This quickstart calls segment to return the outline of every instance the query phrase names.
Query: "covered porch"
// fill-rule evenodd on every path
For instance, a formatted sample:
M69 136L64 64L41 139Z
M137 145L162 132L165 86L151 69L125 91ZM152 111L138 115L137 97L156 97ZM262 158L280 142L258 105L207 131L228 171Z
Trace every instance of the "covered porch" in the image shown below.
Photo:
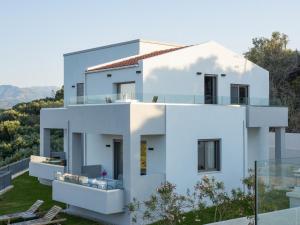
M58 126L64 128L64 150L67 160L65 171L56 173L53 183L53 199L74 206L102 214L108 214L122 213L126 204L130 202L133 197L149 196L159 185L165 181L165 129L164 116L165 110L163 105L120 103L120 104L84 106L72 106L62 109L50 109L42 110L41 117L41 155L49 155L49 137L47 129Z

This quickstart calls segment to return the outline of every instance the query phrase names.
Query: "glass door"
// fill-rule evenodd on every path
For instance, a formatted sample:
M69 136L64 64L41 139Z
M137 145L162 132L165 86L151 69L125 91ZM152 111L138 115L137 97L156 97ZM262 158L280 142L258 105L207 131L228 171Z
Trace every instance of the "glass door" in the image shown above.
M250 102L248 102L249 98L249 89L248 85L235 84L231 84L231 104L235 104L246 105Z
M122 180L123 178L123 145L122 140L114 140L114 179L118 180Z
M217 104L217 77L215 76L210 75L206 75L204 78L204 82L205 88L204 87L205 100L205 104Z
M131 99L135 99L135 82L127 82L123 83L117 83L117 87L116 85L117 91L117 99L122 100Z

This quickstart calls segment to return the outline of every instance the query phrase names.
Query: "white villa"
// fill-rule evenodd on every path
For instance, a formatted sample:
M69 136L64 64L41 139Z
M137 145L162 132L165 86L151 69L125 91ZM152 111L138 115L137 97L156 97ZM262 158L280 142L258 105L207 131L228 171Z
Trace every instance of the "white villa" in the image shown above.
M53 189L53 199L68 204L67 212L111 224L124 225L131 224L130 216L126 210L126 206L134 198L141 200L148 198L155 188L166 181L176 184L178 192L185 193L188 188L192 188L204 175L213 176L225 182L225 187L230 188L241 187L241 179L247 176L248 169L254 167L254 160L269 159L269 128L275 128L275 158L280 159L284 153L285 145L285 129L288 125L288 109L284 107L271 107L269 101L269 72L213 41L191 46L169 44L142 40L135 40L64 54L64 107L58 108L42 109L40 121L40 156L32 156L30 166L30 174L38 178L42 184L51 184ZM55 152L50 148L51 136L51 129L62 129L64 134L64 148L62 153Z

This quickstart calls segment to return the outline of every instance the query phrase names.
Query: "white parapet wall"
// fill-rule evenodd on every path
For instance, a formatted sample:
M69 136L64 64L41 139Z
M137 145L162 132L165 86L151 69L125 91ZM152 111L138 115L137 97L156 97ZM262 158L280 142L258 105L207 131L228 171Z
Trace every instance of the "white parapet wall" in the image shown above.
M239 218L230 220L223 221L207 224L205 225L249 225L250 220L246 217L241 217L243 218Z
M36 177L40 179L44 179L49 180L51 181L55 179L55 177L56 173L61 172L59 173L64 173L65 169L65 166L43 163L46 159L46 157L35 156L31 156L31 160L29 164L29 175L32 176Z
M52 186L53 186L53 190L52 194L53 200L59 201L67 204L79 207L85 209L104 214L111 214L123 212L125 207L124 198L124 190L120 189L106 190L90 187L85 186L77 184L69 183L62 181L54 180Z
M268 107L252 106L248 106L247 109L247 127L287 127L288 125L288 108L286 107Z
M296 207L294 208L290 208L288 209L275 211L267 213L259 214L258 216L258 220L257 225L300 225L300 207ZM243 218L239 218L230 220L223 221L207 224L205 225L249 225L250 220L246 217L241 217Z

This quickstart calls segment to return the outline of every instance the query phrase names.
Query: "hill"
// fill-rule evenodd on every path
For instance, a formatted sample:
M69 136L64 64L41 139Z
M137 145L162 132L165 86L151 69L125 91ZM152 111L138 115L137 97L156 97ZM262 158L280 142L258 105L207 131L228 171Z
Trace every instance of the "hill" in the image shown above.
M6 109L10 108L19 103L24 102L29 102L33 100L38 99L49 97L53 97L55 93L59 88L54 86L38 86L25 88L21 88L16 86L10 85L0 85L0 109Z
M32 154L37 154L39 150L39 124L40 108L61 107L63 104L63 89L60 89L51 97L44 98L25 103L19 103L15 105L10 109L0 110L0 167L11 162L13 162L22 158L30 156ZM55 131L53 134L53 145L61 145L61 138L63 134L60 132Z

